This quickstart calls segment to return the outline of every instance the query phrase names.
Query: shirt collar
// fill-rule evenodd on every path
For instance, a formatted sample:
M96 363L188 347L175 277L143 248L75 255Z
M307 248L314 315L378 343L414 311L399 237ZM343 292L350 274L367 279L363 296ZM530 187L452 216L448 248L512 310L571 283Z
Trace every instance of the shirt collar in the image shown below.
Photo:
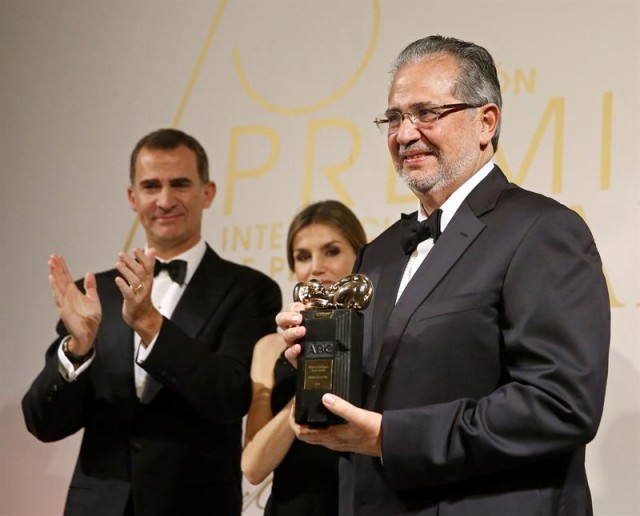
M495 165L491 159L451 194L448 199L444 202L440 208L442 211L440 222L441 231L444 231L462 203L471 192L491 171ZM418 221L425 220L427 217L420 203L419 205L418 216Z

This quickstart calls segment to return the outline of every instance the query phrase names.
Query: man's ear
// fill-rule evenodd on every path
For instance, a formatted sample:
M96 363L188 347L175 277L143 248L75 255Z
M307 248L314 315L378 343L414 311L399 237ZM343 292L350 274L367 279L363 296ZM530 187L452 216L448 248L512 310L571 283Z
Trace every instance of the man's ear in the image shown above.
M127 194L130 205L133 211L136 212L136 200L135 195L131 186L130 185L127 189Z
M205 197L204 208L209 208L215 197L217 192L217 187L215 182L211 181L205 185Z
M481 145L484 147L490 144L493 137L497 130L501 114L500 110L496 104L490 103L479 108L481 116L480 121L482 125L481 129L480 140Z

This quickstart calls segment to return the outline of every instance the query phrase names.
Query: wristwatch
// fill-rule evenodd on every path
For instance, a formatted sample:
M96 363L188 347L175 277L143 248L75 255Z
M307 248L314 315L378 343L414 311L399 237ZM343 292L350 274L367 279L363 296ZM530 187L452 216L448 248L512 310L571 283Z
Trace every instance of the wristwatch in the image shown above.
M71 338L66 338L62 344L62 350L64 354L71 363L78 365L82 364L91 358L94 352L93 348L83 355L81 355L71 352L68 348L68 343Z

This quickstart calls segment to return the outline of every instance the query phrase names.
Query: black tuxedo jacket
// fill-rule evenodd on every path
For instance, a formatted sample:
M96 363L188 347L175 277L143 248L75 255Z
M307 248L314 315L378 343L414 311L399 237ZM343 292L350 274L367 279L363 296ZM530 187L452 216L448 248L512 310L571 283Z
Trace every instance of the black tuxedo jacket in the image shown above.
M341 458L341 515L540 516L591 514L591 501L584 466L585 445L594 437L601 417L607 372L610 318L608 294L597 249L585 224L576 213L550 199L510 184L497 167L469 194L395 305L396 293L408 258L402 252L398 222L365 248L355 269L371 277L375 290L372 304L365 312L365 408L382 413L382 459L352 454Z
M147 404L140 403L135 392L133 369L133 332L121 317L122 296L114 281L117 273L114 269L97 275L97 286L102 305L103 315L96 342L96 356L89 368L73 383L66 382L58 372L57 350L61 339L67 333L62 323L58 325L59 337L47 351L45 366L23 399L22 406L28 429L41 441L55 441L84 429L81 449L68 494L65 515L113 516L122 514L131 492L136 516L214 515L240 515L242 502L240 461L242 417L247 413L251 395L249 371L253 345L262 336L274 331L275 316L281 307L281 293L275 282L257 271L223 260L209 247L170 319L164 321L153 350L144 363L144 369L162 384L161 391Z

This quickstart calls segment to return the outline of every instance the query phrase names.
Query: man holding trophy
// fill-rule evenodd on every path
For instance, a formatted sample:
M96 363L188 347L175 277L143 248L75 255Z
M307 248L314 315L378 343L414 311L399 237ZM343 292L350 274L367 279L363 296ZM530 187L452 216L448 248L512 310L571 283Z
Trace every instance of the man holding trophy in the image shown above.
M387 140L397 173L418 198L418 212L405 216L362 250L353 271L371 279L375 295L364 312L362 398L352 403L333 392L322 395L323 407L345 423L320 426L300 423L292 412L290 422L300 440L342 452L340 466L340 513L344 515L536 516L593 514L584 464L586 444L595 436L602 413L607 373L610 319L608 294L597 249L587 226L577 214L553 200L510 184L494 160L500 129L502 99L494 60L484 48L458 39L432 36L411 43L394 61L387 110L374 121ZM276 317L289 348L286 356L296 365L307 335L305 303L296 302Z

